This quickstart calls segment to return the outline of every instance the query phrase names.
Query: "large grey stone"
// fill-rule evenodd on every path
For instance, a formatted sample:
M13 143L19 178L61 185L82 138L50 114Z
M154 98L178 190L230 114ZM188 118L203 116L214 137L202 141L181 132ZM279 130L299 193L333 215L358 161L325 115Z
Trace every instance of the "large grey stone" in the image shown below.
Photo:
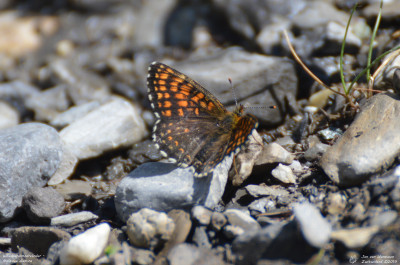
M44 124L36 123L28 123L5 129L0 131L0 194L4 199L0 200L0 221L3 222L10 220L14 215L17 207L21 206L22 198L28 190L34 187L43 187L47 181L54 173L59 165L62 155L62 145L57 131L51 127Z
M320 163L324 171L334 182L344 186L355 185L362 183L372 175L390 166L394 160L400 153L400 121L398 117L400 116L400 101L398 96L387 94L377 94L371 98L361 107L361 111L351 125L337 142L327 150L327 151L322 157Z

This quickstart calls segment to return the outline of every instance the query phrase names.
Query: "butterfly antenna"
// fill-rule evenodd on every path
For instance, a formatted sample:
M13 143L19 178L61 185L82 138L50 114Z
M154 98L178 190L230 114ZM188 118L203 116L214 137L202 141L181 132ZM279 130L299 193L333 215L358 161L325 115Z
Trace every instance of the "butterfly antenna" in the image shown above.
M232 80L231 78L228 78L229 84L230 82L232 92L234 97L235 102L235 106L238 106L237 98L236 95Z

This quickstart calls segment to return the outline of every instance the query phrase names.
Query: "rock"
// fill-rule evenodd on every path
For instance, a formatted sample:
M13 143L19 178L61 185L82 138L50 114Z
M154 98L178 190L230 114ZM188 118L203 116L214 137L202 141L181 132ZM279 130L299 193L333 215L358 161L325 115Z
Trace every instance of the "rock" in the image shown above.
M305 29L311 29L319 26L328 24L331 21L335 21L340 22L348 20L348 14L344 12L340 11L336 8L331 3L325 2L307 2L303 9L294 16L292 20L295 26Z
M102 255L108 241L110 232L110 227L107 223L103 223L98 225L87 230L86 231L71 238L65 247L62 249L60 257L60 265L87 264L91 263L95 260Z
M59 134L66 145L78 159L85 159L98 156L104 152L121 147L125 147L142 140L146 133L145 125L140 115L140 110L124 99L118 98L114 98L101 106L82 117L63 129Z
M78 159L70 149L64 145L63 146L63 154L62 159L59 166L57 170L54 174L50 179L47 184L51 186L54 185L60 184L70 176L72 175L78 162Z
M199 205L192 208L192 211L191 211L193 219L197 221L198 224L206 226L210 224L211 220L212 211L204 207Z
M256 198L261 197L267 196L276 197L285 196L289 196L289 192L286 190L278 186L271 186L253 185L247 185L245 188L249 195L250 195Z
M63 196L51 187L39 188L41 187L36 187L29 190L27 194L23 198L22 205L31 221L38 224L46 224L50 223L50 218L54 217L60 214L64 210L65 204Z
M379 214L375 215L369 220L368 221L369 226L377 226L381 228L383 228L394 223L397 217L398 217L398 213L397 212L392 210L393 211L388 210L390 211L385 211Z
M17 207L21 206L22 198L29 189L33 187L41 187L45 185L47 181L55 172L60 162L62 155L62 148L60 139L57 132L53 128L43 124L37 123L26 123L11 128L0 130L0 183L4 183L0 187L0 194L9 199L0 201L0 222L4 222L10 220L14 215Z
M211 225L214 230L219 231L224 227L227 222L227 219L225 215L221 213L217 212L213 212L211 218Z
M178 168L174 164L160 163L147 163L140 166L133 171L119 183L116 191L115 200L116 209L119 217L125 221L129 218L130 214L147 207L159 211L169 211L173 209L187 209L196 204L202 204L212 209L219 201L223 194L228 175L228 168L226 164L232 163L232 156L228 159L225 159L214 171L212 177L194 178L192 168Z
M346 198L347 197L342 194L338 192L336 193L331 193L328 195L326 209L329 214L338 215L343 214L347 204Z
M300 226L303 235L309 244L317 248L321 248L327 244L330 239L331 231L332 230L331 226L327 220L325 220L317 208L311 204L307 203L300 204L295 204L293 207L293 211L296 219Z
M172 219L175 224L175 228L171 237L165 244L162 250L158 253L156 261L152 264L156 265L160 265L165 264L167 255L172 248L179 244L185 242L190 232L191 232L192 224L190 217L188 213L182 210L173 210L168 213L168 216Z
M49 66L51 70L54 74L56 76L68 85L68 95L75 105L78 105L90 101L94 100L99 101L103 101L110 96L110 89L105 81L100 76L93 73L80 65L80 63L74 61L74 58L70 58L72 57L66 59L54 58L51 62Z
M321 157L326 151L330 146L319 142L320 143L316 143L309 148L304 154L304 158L308 161L316 161L320 159Z
M248 214L236 209L229 209L225 211L224 212L225 217L226 216L229 223L229 224L240 227L244 230L246 231L253 230L253 229L257 230L261 228L257 221L254 219Z
M30 97L26 101L26 107L34 111L35 115L35 120L40 121L47 121L51 120L56 116L57 116L59 112L66 110L70 104L67 98L67 87L64 85L58 85L60 86L53 87L40 92L41 93L36 93Z
M397 118L400 114L400 102L395 96L388 94L378 94L369 99L361 108L361 110L354 121L340 139L331 147L327 151L322 157L320 162L321 166L325 172L335 183L345 186L357 185L365 181L372 175L390 166L394 160L400 153L400 141L398 133L400 129L400 122Z
M70 234L62 230L56 228L48 227L28 227L20 227L11 232L11 246L14 252L18 251L18 247L23 247L33 253L42 257L46 256L49 249L52 244L59 241L64 240L70 240Z
M132 214L129 218L127 222L127 233L131 243L135 246L145 248L149 248L152 250L161 246L170 239L175 228L175 225L172 219L171 219L164 213L157 212L153 210L145 208L136 213Z
M291 169L289 166L286 166L282 164L279 164L276 168L271 171L272 176L273 176L284 183L296 184L296 178Z
M90 183L86 181L80 180L71 180L71 181L61 184L57 185L55 188L59 193L63 195L64 199L68 201L85 198L85 197L90 195L92 191L92 187Z
M272 16L273 22L268 24L264 26L258 34L256 40L258 44L263 50L265 54L274 54L274 52L278 46L282 46L283 42L282 38L282 34L283 30L290 32L290 28L292 24L288 18L279 16Z
M252 173L253 167L255 163L257 158L261 152L263 148L262 139L255 129L250 136L245 146L241 148L240 152L236 155L234 167L230 170L235 173L231 183L235 186L240 186L248 177Z
M294 67L291 61L282 58L251 53L233 47L207 57L202 54L187 61L178 63L170 62L165 63L184 73L201 84L225 104L229 102L234 102L234 96L227 81L230 77L233 81L237 101L243 105L248 104L251 106L280 106L279 112L275 111L266 111L263 109L252 109L251 113L256 116L261 124L270 125L277 125L283 121L287 111L285 101L291 95L295 96L297 92L297 79Z
M359 248L363 247L368 244L373 236L379 231L379 227L377 226L372 226L370 227L364 227L349 229L342 229L334 231L331 234L331 238L334 240L338 240L345 244L347 246L346 247L354 249L355 248Z
M51 120L50 123L52 126L59 127L64 127L70 124L89 113L90 112L96 109L101 105L99 101L89 101L76 106L74 106L60 113Z
M265 146L264 147L262 152L258 157L256 163L256 165L260 165L276 163L291 164L293 161L293 155L285 149L280 145L276 143L272 143Z
M228 224L223 227L223 230L222 230L225 237L231 240L245 233L245 230L241 227L236 225L232 225Z
M137 15L136 20L141 23L135 23L135 42L139 47L143 46L148 47L160 47L163 43L162 37L165 29L165 24L168 18L168 16L172 11L177 2L174 0L170 0L161 2L154 0L143 2L143 4L140 10Z
M19 123L19 114L16 109L12 107L8 104L5 102L0 101L0 130L2 129L9 128L15 126Z
M270 245L282 230L283 226L282 224L273 224L271 225L259 230L253 230L236 237L232 244L232 250L237 258L235 264L242 265L252 264L256 264L265 251Z
M221 265L225 264L222 260L209 250L204 248L197 247L186 243L182 243L174 247L168 254L168 264L173 265Z
M202 226L197 226L194 231L193 237L193 241L197 246L202 248L211 249L212 247L212 245L209 240L208 237L206 229L206 227Z
M51 218L51 220L50 225L55 226L59 226L70 227L80 223L82 223L94 220L98 218L98 216L90 212L86 211L80 211L82 212L73 213L60 216Z

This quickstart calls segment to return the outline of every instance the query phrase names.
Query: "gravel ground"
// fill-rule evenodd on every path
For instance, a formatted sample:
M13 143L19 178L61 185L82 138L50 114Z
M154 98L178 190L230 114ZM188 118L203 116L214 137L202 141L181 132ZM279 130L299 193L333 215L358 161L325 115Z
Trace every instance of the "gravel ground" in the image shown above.
M375 82L367 82L365 75L357 81L347 98L340 79L339 57L345 31L354 1L297 1L166 0L131 1L109 0L9 1L0 2L0 178L0 264L203 264L348 264L371 263L400 264L400 120L400 55L394 50L371 69ZM179 111L196 112L188 109L175 109L171 126L167 121L170 101L159 96L169 66L200 83L230 111L238 110L239 104L259 121L257 130L253 130L253 116L242 116L241 136L228 142L225 134L217 131L212 120L178 120ZM351 21L345 45L343 70L346 86L366 67L370 40L379 9L378 1L360 1ZM385 1L372 53L373 59L399 45L400 1ZM169 158L179 158L180 148L195 157L196 147L202 143L210 144L195 168L197 173L213 172L200 177L195 175L192 168L182 168L167 162L152 139L154 125L157 143ZM285 29L298 56L315 75L337 93L320 85L296 62L283 35ZM227 154L219 159L218 149L228 147L239 147L237 156ZM166 132L168 144L162 144L160 131ZM147 75L150 82L151 103L148 97ZM163 97L181 95L169 90ZM179 82L181 75L173 77Z

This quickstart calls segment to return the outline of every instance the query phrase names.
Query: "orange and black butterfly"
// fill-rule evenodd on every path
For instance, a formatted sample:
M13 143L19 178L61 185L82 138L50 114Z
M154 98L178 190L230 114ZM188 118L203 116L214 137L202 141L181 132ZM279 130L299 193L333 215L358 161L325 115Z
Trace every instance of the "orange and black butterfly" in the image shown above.
M212 172L217 165L223 161L225 157L236 153L246 141L252 132L258 125L257 119L251 114L243 115L243 106L239 105L233 112L228 111L216 97L199 84L187 76L164 64L154 61L149 67L147 80L148 86L148 96L155 115L157 119L153 129L153 139L160 150L162 155L169 158L181 167L193 166L197 177L205 176Z

